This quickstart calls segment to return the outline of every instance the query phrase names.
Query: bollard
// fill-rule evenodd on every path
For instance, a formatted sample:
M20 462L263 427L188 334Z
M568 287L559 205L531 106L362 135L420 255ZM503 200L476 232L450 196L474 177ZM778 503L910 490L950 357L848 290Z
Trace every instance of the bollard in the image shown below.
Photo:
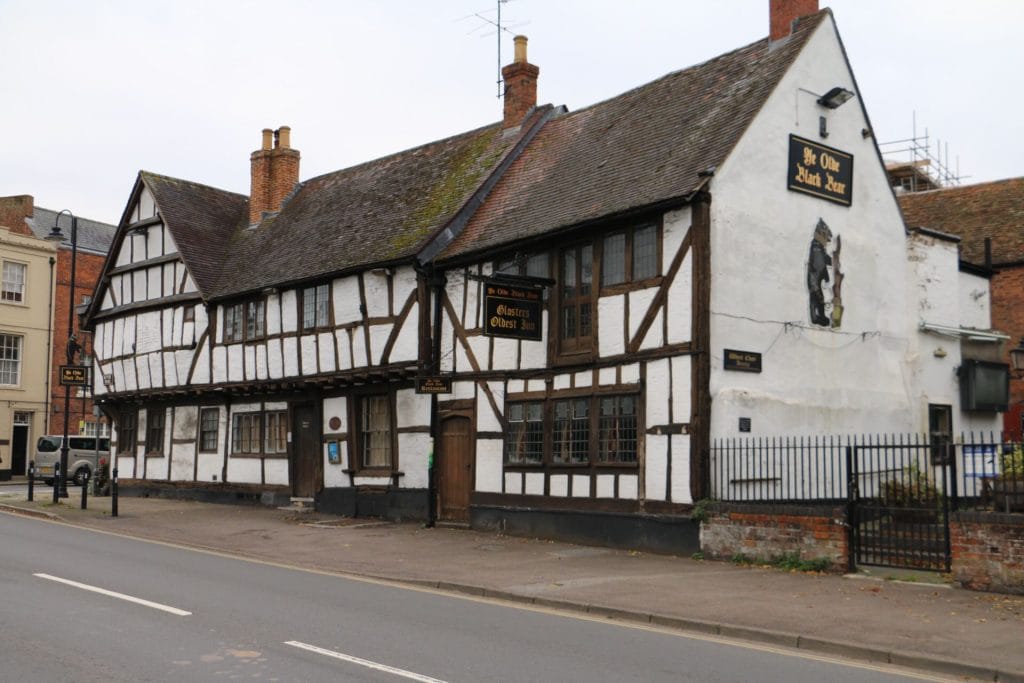
M60 465L58 461L54 466L53 493L53 504L56 505L59 501L59 485Z
M83 476L81 490L81 509L86 511L87 507L87 499L89 483L90 478L88 469Z
M111 517L118 517L118 470L115 466L112 471L111 494L112 498L111 505Z
M27 500L32 503L34 496L34 479L35 467L34 460L29 462L28 477L28 495Z

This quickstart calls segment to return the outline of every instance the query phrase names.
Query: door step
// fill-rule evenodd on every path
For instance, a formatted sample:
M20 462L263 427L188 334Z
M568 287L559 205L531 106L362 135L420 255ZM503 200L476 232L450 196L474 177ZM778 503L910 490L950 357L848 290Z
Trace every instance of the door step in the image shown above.
M314 498L298 497L290 497L290 505L280 507L277 509L301 513L311 513L315 511Z

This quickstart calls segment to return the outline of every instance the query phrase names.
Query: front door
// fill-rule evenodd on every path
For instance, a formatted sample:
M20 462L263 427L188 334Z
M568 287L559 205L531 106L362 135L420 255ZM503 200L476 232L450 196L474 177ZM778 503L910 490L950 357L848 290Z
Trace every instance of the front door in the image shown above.
M469 522L469 506L473 475L472 466L472 443L471 419L463 414L442 418L440 440L438 450L439 481L438 486L438 516L441 521Z
M29 438L29 427L31 419L31 414L15 412L14 417L14 421L11 445L12 461L12 473L19 476L27 473L27 458Z
M313 498L320 488L322 455L321 450L321 438L317 407L313 404L300 404L292 407L292 468L293 496L303 498Z

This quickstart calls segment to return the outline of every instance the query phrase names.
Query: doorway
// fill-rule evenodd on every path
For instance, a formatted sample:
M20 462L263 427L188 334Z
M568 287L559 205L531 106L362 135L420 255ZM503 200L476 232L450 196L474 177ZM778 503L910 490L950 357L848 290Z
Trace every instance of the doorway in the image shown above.
M29 412L14 412L11 446L12 460L12 474L20 476L27 474L28 446L30 439L30 426L33 414Z
M321 448L321 432L319 422L319 410L315 404L300 404L292 406L292 479L293 496L299 498L314 498L320 488L322 459Z
M438 516L441 521L464 523L469 523L469 509L473 478L473 442L472 421L468 415L454 414L442 417L438 453L439 480L438 485Z

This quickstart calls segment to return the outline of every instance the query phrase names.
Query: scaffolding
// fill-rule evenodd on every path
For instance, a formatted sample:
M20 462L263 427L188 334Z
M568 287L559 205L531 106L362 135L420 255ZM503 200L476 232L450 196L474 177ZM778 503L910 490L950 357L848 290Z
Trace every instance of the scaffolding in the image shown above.
M913 117L912 137L908 138L879 143L879 148L885 161L887 173L891 184L898 193L907 192L917 192L959 185L965 177L959 173L959 157L955 161L955 168L950 164L949 145L936 138L934 142L935 151L933 153L932 140L926 127L922 136L917 133L916 112Z

